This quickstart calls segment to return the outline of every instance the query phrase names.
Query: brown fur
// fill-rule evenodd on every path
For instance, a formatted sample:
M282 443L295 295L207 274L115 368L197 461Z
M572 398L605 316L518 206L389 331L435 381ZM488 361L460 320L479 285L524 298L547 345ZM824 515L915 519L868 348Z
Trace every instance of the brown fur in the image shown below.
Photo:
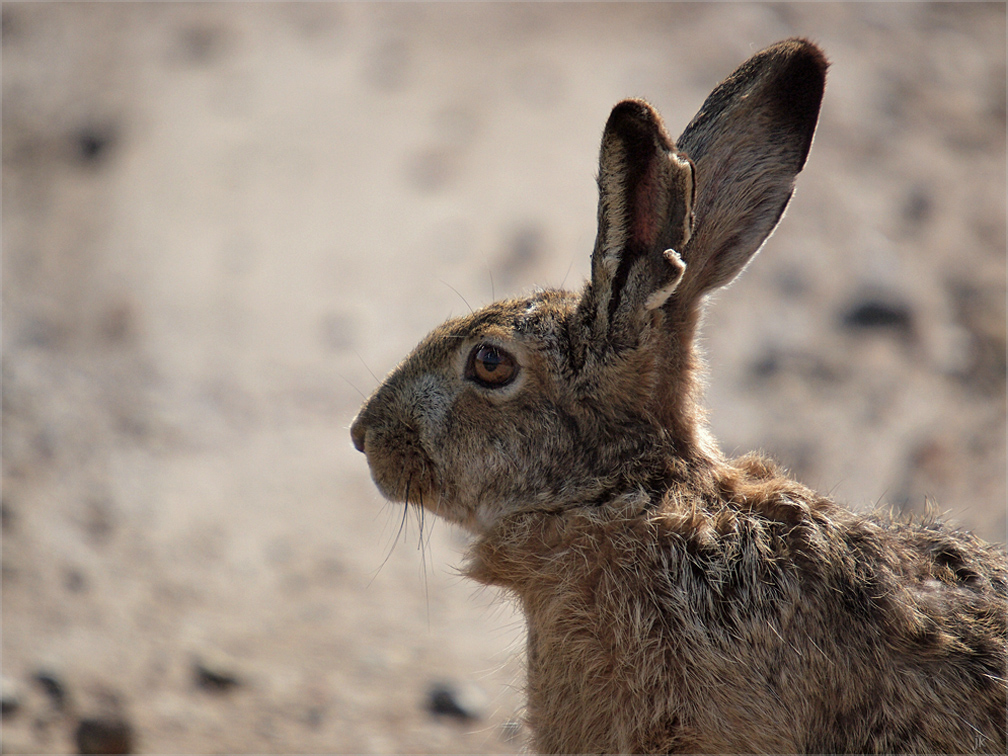
M735 278L779 222L812 143L827 64L819 49L804 40L788 40L759 53L718 86L675 145L652 107L638 100L618 104L605 127L600 158L599 232L592 258L592 279L580 295L554 291L497 303L437 328L397 367L363 407L351 430L355 446L366 453L376 484L389 499L419 503L477 535L466 568L471 578L511 590L520 601L528 621L528 718L536 750L551 752L1005 752L1007 563L1004 551L933 521L905 525L880 515L857 515L784 476L771 462L753 455L726 461L709 435L699 403L700 361L693 344L706 293ZM510 356L517 368L497 384L479 380L471 366L488 347Z

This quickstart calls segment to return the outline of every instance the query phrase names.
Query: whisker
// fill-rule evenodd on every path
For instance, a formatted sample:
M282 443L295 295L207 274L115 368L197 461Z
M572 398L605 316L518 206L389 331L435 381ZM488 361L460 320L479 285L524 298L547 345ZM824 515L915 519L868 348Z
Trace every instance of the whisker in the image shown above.
M419 530L419 535L417 549L423 553L424 547L424 536L425 514L425 510L422 503L415 503L414 506L415 514L417 518Z
M425 514L425 508L423 505L423 493L421 492L419 502L408 502L408 505L412 506L418 522L419 530L418 546L417 547L421 554L422 571L423 579L426 613L428 628L430 631L430 613L429 590L427 567L427 550L424 538Z
M421 557L423 568L423 574L425 601L425 610L428 628L429 633L431 629L430 618L429 583L428 577L427 562L429 556L429 550L424 538L425 513L425 509L421 503L420 508L420 545ZM431 562L431 567L433 570L433 562Z
M564 288L566 281L572 269L575 260L575 256L576 255L572 254L568 268L562 281L559 288L562 289Z
M343 374L339 373L340 377L350 385L362 398L366 400L367 396L352 382Z
M400 534L403 538L403 542L406 543L407 531L407 519L410 506L410 501L411 477L407 481L405 496L405 502L403 508L403 514L399 530L396 537L396 541L398 541Z
M469 310L471 314L475 314L474 310L465 298L457 289L447 282L442 279L438 279L440 282L449 288L462 299L466 306Z
M403 511L403 517L401 518L399 528L395 536L390 542L388 550L381 563L375 571L368 583L369 588L390 559L400 535L403 531L406 519L406 507L404 504Z
M377 384L381 382L377 375L374 373L357 350L353 349L354 354L355 354L373 378Z

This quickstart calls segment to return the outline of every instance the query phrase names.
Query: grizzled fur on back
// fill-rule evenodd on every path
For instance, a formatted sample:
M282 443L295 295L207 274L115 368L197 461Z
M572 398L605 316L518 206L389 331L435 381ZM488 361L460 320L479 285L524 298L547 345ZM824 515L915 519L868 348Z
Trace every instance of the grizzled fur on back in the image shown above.
M812 143L828 67L821 51L806 40L787 40L758 53L715 89L676 143L652 107L637 99L616 105L604 129L600 156L598 229L589 281L580 293L551 290L497 303L438 327L392 372L361 410L351 429L354 445L367 455L375 483L389 499L421 505L476 535L465 569L474 580L506 588L519 599L528 623L528 716L534 749L545 752L1006 752L1008 566L1005 551L935 521L900 523L882 515L856 514L794 481L758 455L726 460L711 437L700 405L696 333L708 292L729 283L749 263L783 215Z

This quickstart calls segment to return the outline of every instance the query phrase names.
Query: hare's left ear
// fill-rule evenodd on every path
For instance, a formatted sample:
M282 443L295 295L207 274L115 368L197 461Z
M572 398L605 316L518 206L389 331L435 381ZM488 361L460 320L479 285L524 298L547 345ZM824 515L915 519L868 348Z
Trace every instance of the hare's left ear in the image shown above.
M694 184L692 163L678 154L656 111L643 100L626 100L616 105L607 121L602 140L599 174L598 232L591 262L591 281L578 308L588 327L593 350L617 351L637 344L645 323L651 319L651 312L661 307L681 280L685 267L678 253L690 238L693 215Z

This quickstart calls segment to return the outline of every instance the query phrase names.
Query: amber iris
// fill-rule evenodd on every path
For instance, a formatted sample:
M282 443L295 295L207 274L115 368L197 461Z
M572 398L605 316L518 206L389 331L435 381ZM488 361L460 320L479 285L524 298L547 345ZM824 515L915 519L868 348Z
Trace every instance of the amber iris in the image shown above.
M481 385L492 388L501 387L509 383L515 376L517 372L517 364L515 360L509 353L492 345L480 344L471 353L467 372L469 377Z

